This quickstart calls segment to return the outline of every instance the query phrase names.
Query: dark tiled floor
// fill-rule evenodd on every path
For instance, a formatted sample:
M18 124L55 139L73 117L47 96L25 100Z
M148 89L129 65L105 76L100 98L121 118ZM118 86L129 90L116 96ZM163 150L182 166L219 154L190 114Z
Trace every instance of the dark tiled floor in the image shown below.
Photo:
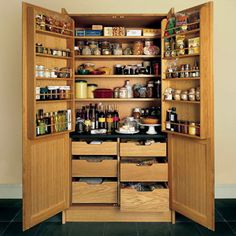
M21 206L22 208L21 200L6 200L0 199L0 236L19 236L23 235L32 236L75 236L73 235L80 236L215 236L236 236L236 199L224 199L216 200L216 210L215 214L216 220L216 231L213 232L197 224L181 215L177 214L176 222L175 226L170 223L67 223L64 225L61 224L61 213L40 224L25 232L22 232L22 217Z

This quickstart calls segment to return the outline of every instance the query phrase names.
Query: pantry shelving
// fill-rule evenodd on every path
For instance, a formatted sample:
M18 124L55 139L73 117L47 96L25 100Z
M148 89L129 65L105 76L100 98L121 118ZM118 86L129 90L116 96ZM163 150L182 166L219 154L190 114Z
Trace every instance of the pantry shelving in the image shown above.
M160 99L156 98L90 98L92 99L88 98L84 98L86 99L75 99L76 102L87 102L85 101L90 102L137 102L135 101L140 102L145 102L156 101L160 101ZM135 107L135 104L134 105Z
M161 76L153 75L104 75L106 74L102 75L94 75L91 74L87 75L76 75L73 77L78 78L156 78Z
M152 55L154 56L148 55L98 55L100 56L92 55L79 55L75 56L76 61L78 59L88 59L86 60L91 59L91 60L94 59L126 59L124 60L129 59L134 60L134 59L138 60L139 59L156 59L160 58L160 55Z
M46 54L36 53L36 56L41 57L45 57L57 59L63 59L70 60L73 58L71 57L61 56L57 56Z

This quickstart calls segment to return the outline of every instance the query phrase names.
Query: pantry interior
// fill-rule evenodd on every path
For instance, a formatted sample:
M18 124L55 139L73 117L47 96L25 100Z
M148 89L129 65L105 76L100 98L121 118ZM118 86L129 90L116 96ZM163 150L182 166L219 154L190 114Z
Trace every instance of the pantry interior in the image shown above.
M214 143L212 33L212 1L198 6L179 12L179 26L173 16L173 9L167 14L68 14L64 9L59 13L23 2L23 214L25 230L59 212L63 212L63 222L95 221L138 222L175 222L175 210L210 229L214 229ZM106 113L117 111L119 119L124 122L113 121L109 130L108 117L102 116L98 124L92 122L91 114L98 110L98 116L105 107L109 108ZM132 86L131 96L129 87L123 87L127 80ZM107 122L104 133L102 120ZM134 114L135 107L135 119L126 119Z

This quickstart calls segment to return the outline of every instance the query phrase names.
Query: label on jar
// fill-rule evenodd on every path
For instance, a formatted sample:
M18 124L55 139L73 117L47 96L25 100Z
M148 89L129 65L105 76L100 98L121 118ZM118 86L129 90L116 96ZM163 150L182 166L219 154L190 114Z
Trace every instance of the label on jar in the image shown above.
M172 113L170 116L170 119L173 123L175 121L175 117Z
M101 118L99 118L99 123L101 123L105 122L105 118L103 117Z
M112 118L108 117L107 119L107 123L113 123L113 118L111 117Z
M166 129L169 130L171 129L171 125L170 122L166 122Z

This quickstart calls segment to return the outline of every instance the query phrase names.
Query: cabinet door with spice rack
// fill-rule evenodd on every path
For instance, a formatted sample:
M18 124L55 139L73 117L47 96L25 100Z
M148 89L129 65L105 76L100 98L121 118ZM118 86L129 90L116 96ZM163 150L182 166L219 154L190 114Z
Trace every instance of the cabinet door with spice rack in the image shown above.
M213 4L210 2L174 14L172 9L169 13L167 19L162 21L162 130L168 133L168 151L170 170L170 199L171 209L181 213L195 221L211 229L214 229L214 149L213 86L212 43L212 26Z
M25 230L69 207L69 132L74 129L74 111L73 50L74 44L73 39L74 25L73 20L64 14L62 14L29 4L23 2L23 229Z

